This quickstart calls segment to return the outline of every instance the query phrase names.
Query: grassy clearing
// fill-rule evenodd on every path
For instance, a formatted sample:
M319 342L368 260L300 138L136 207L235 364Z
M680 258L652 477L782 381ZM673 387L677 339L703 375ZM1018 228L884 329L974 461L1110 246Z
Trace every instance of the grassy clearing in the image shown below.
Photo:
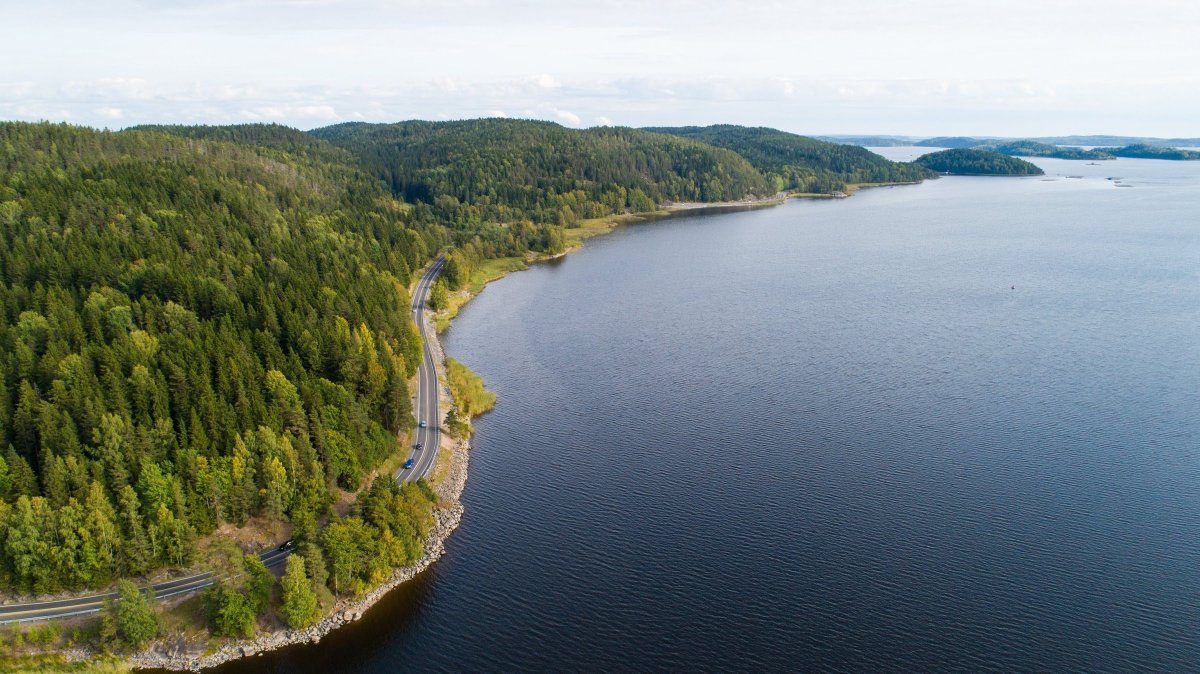
M408 449L411 445L413 441L413 436L406 432L399 436L397 440L397 450L383 460L381 464L367 476L363 483L370 485L376 475L392 475L398 470L409 455Z
M878 183L855 183L847 184L843 190L847 195L851 195L861 189L879 187L883 187L920 184L917 182L880 182Z
M528 268L528 262L525 258L517 257L505 257L486 260L480 263L479 267L473 271L469 284L469 289L472 295L480 293L486 284L494 280L501 278L511 272L524 270Z
M159 635L169 635L173 639L184 638L189 641L209 639L202 597L197 593L182 600L164 610L158 611L160 626Z
M797 192L787 194L789 198L814 199L825 199L842 198L840 194L828 193Z
M621 224L631 221L632 215L620 215L601 218L589 219L579 221L575 227L563 229L564 238L570 248L575 248L582 245L583 241L593 237L609 233Z
M631 213L581 220L574 227L563 229L564 237L570 249L578 248L587 239L608 233L619 226L652 220L670 215L672 211L668 210L661 210L653 212L637 213Z
M130 666L118 658L98 658L83 662L68 662L62 655L50 654L0 658L0 674L71 674L78 673L101 674L125 674L132 671Z
M493 408L496 401L496 394L485 389L483 380L466 366L452 358L446 357L446 364L448 384L458 409L464 415L474 417Z
M456 447L453 446L449 447L442 447L439 452L433 468L428 479L431 486L436 487L444 482L448 478L453 452L461 451Z

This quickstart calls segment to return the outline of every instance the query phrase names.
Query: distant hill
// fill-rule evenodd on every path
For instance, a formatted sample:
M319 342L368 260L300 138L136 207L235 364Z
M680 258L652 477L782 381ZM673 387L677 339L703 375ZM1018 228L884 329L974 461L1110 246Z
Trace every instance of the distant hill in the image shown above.
M828 135L824 136L811 136L815 139L833 143L855 145L865 147L889 147L912 146L917 142L918 138L906 136L882 135Z
M989 143L975 147L978 149L985 149L1010 156L1027 157L1042 157L1072 160L1104 160L1113 159L1113 155L1101 149L1089 150L1077 147L1061 147L1029 140L1000 143Z
M1042 137L1031 139L1040 142L1057 145L1100 146L1117 146L1146 145L1160 147L1200 147L1200 138L1168 138L1092 135L1073 135L1069 136L1060 136Z
M1200 160L1200 152L1188 150L1154 146L1146 144L1136 144L1123 147L1111 148L1097 148L1098 151L1117 157L1156 159L1183 161L1193 161Z
M855 145L836 144L765 127L746 127L731 125L716 125L704 127L649 127L644 130L688 138L736 152L769 177L778 189L817 193L827 193L843 189L849 183L913 182L932 177L931 173L910 164L892 161Z
M918 141L914 145L921 147L929 147L958 149L975 148L1001 139L982 138L972 137L935 137Z
M1002 176L1043 175L1044 171L1032 163L992 151L972 149L950 149L923 155L912 163L943 174L960 175L989 175Z
M220 141L276 149L294 155L341 163L352 163L353 157L348 152L299 129L273 124L242 124L223 126L199 125L142 125L124 129L130 132L136 131L157 132L181 137Z
M925 147L946 147L958 149L976 149L997 152L1009 156L1042 157L1072 160L1105 160L1120 157L1172 160L1200 160L1200 152L1179 149L1147 143L1136 143L1118 147L1097 147L1091 150L1069 146L1065 147L1034 139L1018 140L1005 140L964 137L939 137L920 141L917 145ZM1107 138L1123 140L1119 137L1064 137L1057 140L1095 140ZM1200 139L1174 139L1178 144L1196 143L1200 147Z
M1085 146L1103 149L1102 147L1139 145L1159 147L1200 147L1200 138L1159 138L1108 136L1054 136L1052 137L1019 138L985 137L935 137L917 141L913 145L925 147L960 148L974 148L999 145L1022 143L1057 146Z
M310 134L351 152L362 169L377 177L408 201L431 204L442 217L452 220L507 222L524 220L568 225L580 217L598 217L627 210L649 211L666 201L714 202L774 194L774 186L739 154L692 140L627 128L604 127L578 130L543 121L504 119L478 119L448 122L409 121L392 124L346 123L314 130Z

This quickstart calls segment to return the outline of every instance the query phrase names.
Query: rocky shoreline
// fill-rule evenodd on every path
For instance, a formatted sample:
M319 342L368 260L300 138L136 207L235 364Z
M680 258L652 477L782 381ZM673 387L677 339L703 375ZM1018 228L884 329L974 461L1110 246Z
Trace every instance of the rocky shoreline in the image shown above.
M775 205L782 203L788 198L788 192L780 192L773 195L763 196L753 196L738 200L733 200L718 202L666 202L659 207L672 212L694 210L725 209L732 209L736 208Z

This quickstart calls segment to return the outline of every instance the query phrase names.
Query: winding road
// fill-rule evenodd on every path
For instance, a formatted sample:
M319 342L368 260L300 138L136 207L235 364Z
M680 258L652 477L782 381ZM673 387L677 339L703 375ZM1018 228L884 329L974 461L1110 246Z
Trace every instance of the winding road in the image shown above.
M408 457L413 461L412 468L400 468L395 474L396 481L414 481L428 476L436 462L440 437L440 424L437 375L433 351L429 345L426 326L422 313L430 288L444 265L444 257L439 256L421 278L413 295L411 310L421 336L423 345L422 363L419 368L415 400L417 420L426 426L417 426L414 443L420 443L422 449L418 450L412 445ZM65 599L16 604L0 605L0 624L65 618L99 612L107 599L117 597L117 592L99 594ZM152 586L157 600L194 592L212 585L216 579L215 575L208 572L157 583ZM268 568L276 568L284 564L291 550L273 549L258 554Z
M395 475L396 481L414 481L428 475L435 464L440 440L440 427L441 419L438 402L438 386L434 355L428 338L426 322L423 318L423 311L430 289L444 265L445 258L440 256L421 278L413 295L411 311L422 339L423 348L422 361L418 371L418 382L416 394L416 413L418 424L409 458L414 462L412 468L400 468ZM417 445L422 446L420 450L415 449Z

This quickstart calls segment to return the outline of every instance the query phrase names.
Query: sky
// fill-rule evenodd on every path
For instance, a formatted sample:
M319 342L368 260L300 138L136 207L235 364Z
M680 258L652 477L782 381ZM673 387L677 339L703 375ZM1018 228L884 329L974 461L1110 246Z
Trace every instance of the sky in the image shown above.
M0 119L63 121L111 129L146 123L276 122L306 129L342 122L501 116L549 119L571 127L731 123L769 126L806 134L984 135L1023 136L1097 133L1178 137L1200 135L1200 2L1167 0L844 0L838 1L574 0L0 0Z

